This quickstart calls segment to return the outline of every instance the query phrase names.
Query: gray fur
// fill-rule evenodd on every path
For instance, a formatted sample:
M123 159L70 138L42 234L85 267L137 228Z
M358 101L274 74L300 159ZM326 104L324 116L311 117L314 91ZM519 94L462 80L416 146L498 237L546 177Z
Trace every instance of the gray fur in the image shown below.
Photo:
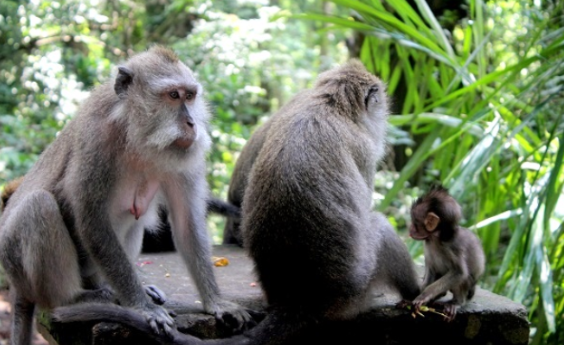
M427 194L417 200L411 208L412 223L410 233L413 239L425 241L424 249L425 253L425 275L422 292L413 302L415 308L434 302L450 291L453 295L452 299L441 303L444 307L444 312L448 321L453 320L459 307L464 305L473 298L476 285L485 270L485 257L481 243L478 237L467 229L459 226L458 222L462 218L461 207L453 197L449 195L448 190L440 186L434 186ZM440 219L436 229L430 231L424 227L424 219L431 212Z
M327 320L342 320L354 317L365 308L376 287L382 285L397 292L401 298L411 300L420 293L419 281L407 248L383 215L371 211L372 203L373 180L377 165L383 155L386 141L387 99L382 81L366 71L360 62L355 61L321 74L314 88L299 95L257 131L259 136L245 162L249 175L243 193L241 228L245 246L255 264L255 269L268 304L268 313L265 319L246 333L230 338L205 341L210 344L288 344L314 324ZM169 344L198 344L201 340L175 337L172 342L162 337L161 342ZM69 311L55 315L58 321L65 322ZM129 316L109 316L115 321ZM127 324L134 326L128 319Z
M201 295L205 311L219 318L228 317L242 327L251 316L238 305L221 299L212 268L210 244L205 222L208 189L205 178L205 155L211 143L207 130L209 116L201 92L201 88L190 70L168 49L155 47L148 51L134 56L125 63L118 79L98 87L84 103L76 116L47 148L10 197L0 220L0 260L9 279L14 305L11 344L27 345L30 341L31 320L35 305L46 309L82 301L113 301L112 290L120 304L140 312L152 329L170 331L174 321L163 307L156 304L148 297L137 276L132 262L140 252L143 229L154 227L158 221L157 208L163 204L168 210L176 244L194 279ZM175 102L168 96L170 89L198 90L195 100ZM161 304L162 295L156 289L148 289L149 293Z

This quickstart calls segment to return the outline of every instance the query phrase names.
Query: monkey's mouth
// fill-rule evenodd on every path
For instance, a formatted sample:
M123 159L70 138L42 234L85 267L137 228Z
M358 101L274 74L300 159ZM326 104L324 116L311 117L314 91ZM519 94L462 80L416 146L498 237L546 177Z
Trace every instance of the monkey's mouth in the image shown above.
M197 135L195 126L193 124L189 123L183 126L181 136L174 140L173 144L172 145L178 148L183 149L188 149L193 143L196 139Z
M173 143L174 146L178 148L184 149L188 149L193 143L195 138L193 137L183 137L176 139Z
M420 235L414 234L410 232L410 234L409 234L412 239L419 240L423 240L427 239L428 236L422 235Z

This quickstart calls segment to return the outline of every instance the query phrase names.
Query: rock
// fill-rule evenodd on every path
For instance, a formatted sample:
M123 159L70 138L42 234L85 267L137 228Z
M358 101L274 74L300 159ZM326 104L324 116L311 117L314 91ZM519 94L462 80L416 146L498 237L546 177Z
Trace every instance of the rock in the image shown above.
M414 318L408 310L400 310L394 307L399 298L387 293L375 295L366 311L353 320L323 323L306 333L300 342L305 344L320 343L365 344L412 344L417 343L448 344L529 344L529 324L525 307L502 296L478 288L474 299L459 311L454 321L449 323L445 322L440 315L429 313ZM169 300L165 306L175 311L178 329L201 338L221 338L231 336L212 316L203 314L199 296L179 255L174 253L144 254L138 259L137 264L143 283L156 285L166 293ZM253 274L253 266L243 249L233 245L214 246L214 256L226 258L229 262L227 266L215 268L215 274L224 297L252 309L262 311L264 307L262 292ZM138 332L116 324L106 323L74 325L49 324L49 317L40 317L40 331L57 340L59 345L91 344L150 345L155 344Z

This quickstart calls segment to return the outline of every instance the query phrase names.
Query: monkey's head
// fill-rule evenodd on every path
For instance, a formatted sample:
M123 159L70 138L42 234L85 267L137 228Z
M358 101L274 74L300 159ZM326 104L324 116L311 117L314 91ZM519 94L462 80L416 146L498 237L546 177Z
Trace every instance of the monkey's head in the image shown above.
M166 157L176 160L188 156L191 151L200 153L205 151L209 148L210 140L206 130L209 115L202 93L203 89L194 76L191 70L181 62L175 53L168 49L158 46L147 51L136 55L129 59L124 65L119 67L114 86L114 90L121 101L115 115L121 120L126 121L128 146L145 155L153 155L161 158Z
M367 71L365 67L359 60L354 59L339 67L320 74L314 89L315 97L319 99L338 114L368 129L375 144L377 161L383 156L386 139L388 108L388 97L386 93L386 86L378 77Z
M460 205L456 201L449 193L447 189L439 185L434 185L426 195L417 199L411 209L411 216L412 222L409 229L410 237L416 240L428 240L434 238L439 238L442 240L447 240L452 237L462 216Z
M365 66L358 60L354 59L337 68L325 72L320 75L314 89L321 91L318 95L327 100L330 104L338 109L344 115L348 115L354 120L361 120L363 116L367 114L372 117L381 118L385 118L388 113L388 98L386 94L386 86L381 80L366 70Z

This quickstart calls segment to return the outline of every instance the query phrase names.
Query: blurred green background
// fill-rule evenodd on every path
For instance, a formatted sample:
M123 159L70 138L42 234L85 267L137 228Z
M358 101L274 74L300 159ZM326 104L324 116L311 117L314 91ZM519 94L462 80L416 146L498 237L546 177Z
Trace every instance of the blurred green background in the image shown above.
M464 224L479 234L487 255L487 271L481 286L526 305L531 322L531 344L564 344L564 235L563 161L564 149L564 1L401 0L323 1L257 0L239 1L161 0L19 1L1 0L0 15L0 190L7 181L24 174L70 118L91 89L112 75L114 66L132 54L157 43L172 47L195 72L204 86L214 119L210 128L214 144L209 156L209 182L214 195L225 198L229 180L239 153L254 129L298 91L311 86L319 72L356 57L387 83L393 101L388 155L375 179L374 205L388 216L408 245L415 260L422 262L422 246L406 236L410 204L434 182L443 182L464 207ZM208 224L217 244L221 238L222 218L211 217Z

